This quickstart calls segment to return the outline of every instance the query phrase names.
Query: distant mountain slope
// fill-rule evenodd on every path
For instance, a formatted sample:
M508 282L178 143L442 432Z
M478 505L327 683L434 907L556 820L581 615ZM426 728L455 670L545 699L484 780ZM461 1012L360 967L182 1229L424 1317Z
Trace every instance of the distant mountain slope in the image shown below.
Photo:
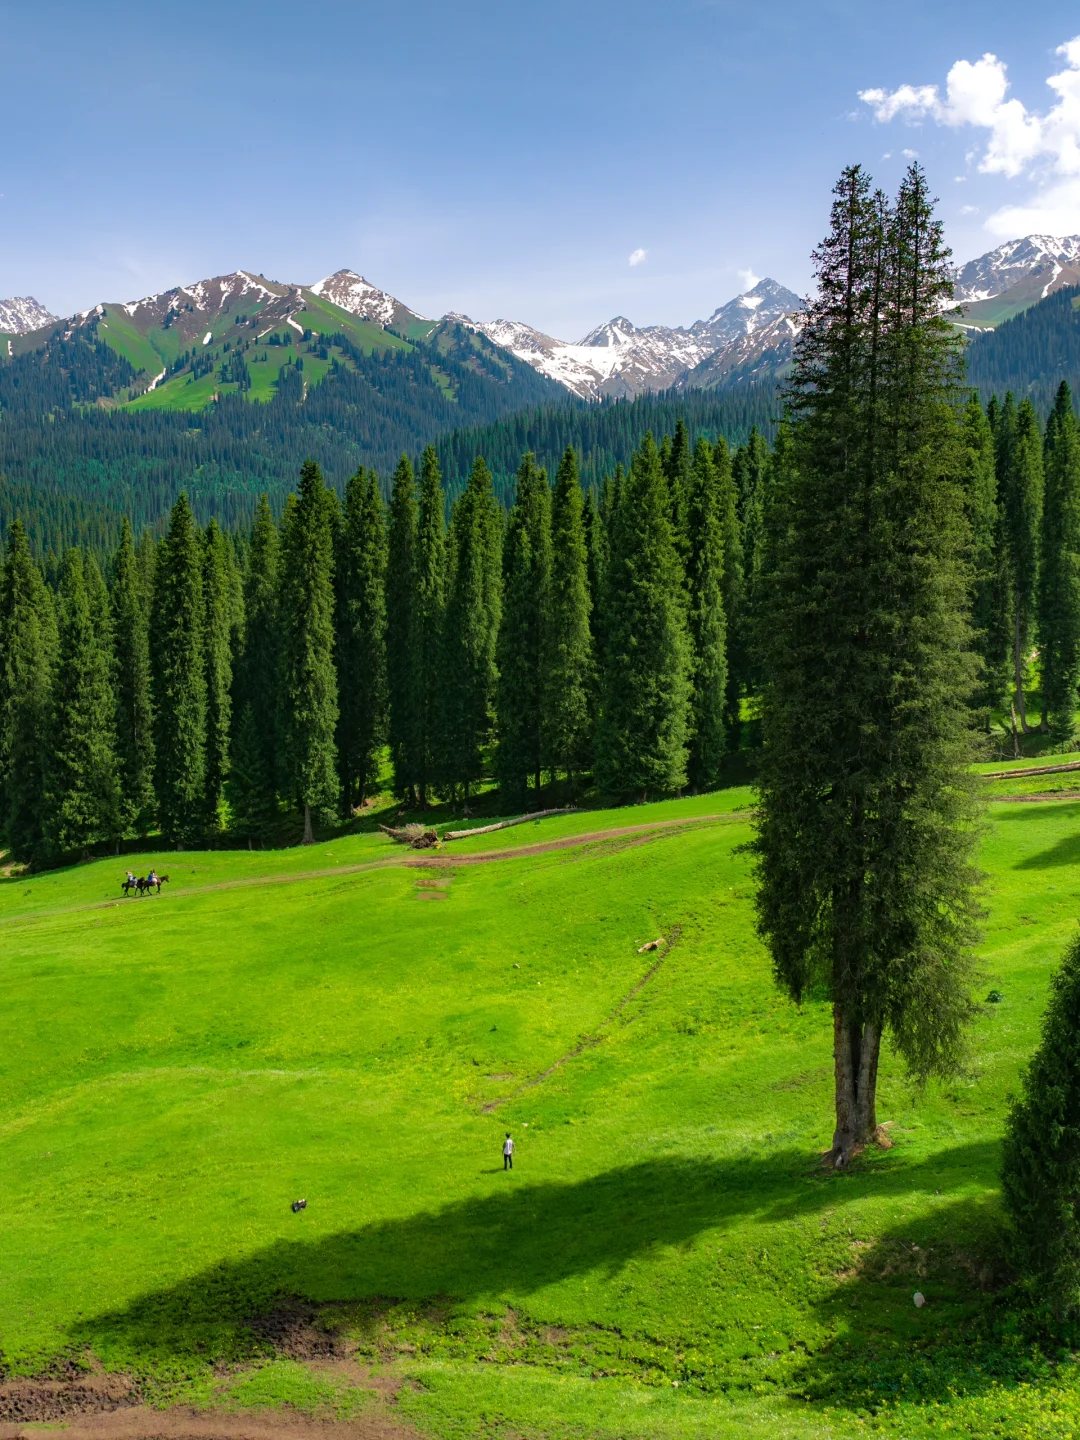
M1074 286L1056 291L992 331L974 336L966 351L968 382L977 388L984 402L993 394L1002 395L1010 389L1019 397L1029 396L1041 414L1048 413L1059 384L1064 378L1075 392L1080 393L1080 286Z
M426 338L412 342L301 287L279 286L243 271L125 305L104 305L15 340L13 356L0 358L0 529L16 512L35 516L42 545L67 544L108 515L128 514L137 525L159 522L181 488L189 489L200 515L214 513L230 524L247 515L261 489L280 499L293 486L302 461L310 455L320 461L330 482L339 485L362 464L388 474L402 452L413 453L453 428L488 424L506 412L568 398L563 389L474 331L451 322L426 323Z
M954 295L961 303L952 314L958 326L966 331L993 329L1059 290L1080 283L1080 236L1055 237L1042 235L1031 235L1001 245L954 270Z
M677 388L682 391L697 389L731 389L744 384L778 378L791 366L794 340L801 327L799 312L779 314L761 328L737 338L707 357L679 380Z
M1000 295L1037 272L1052 271L1055 266L1073 266L1080 263L1080 235L1057 237L1042 235L1028 235L1002 244L954 269L954 294L957 302L972 303Z
M464 316L454 317L511 351L514 355L585 399L624 397L691 384L688 377L711 358L733 346L742 346L747 354L755 351L753 336L767 331L778 320L801 309L800 297L776 282L766 278L715 311L707 320L699 320L686 329L661 326L638 327L621 315L593 329L577 344L567 344L517 321L476 322Z
M490 342L457 324L428 321L351 271L342 270L311 287L278 283L247 271L237 271L124 303L105 303L13 338L0 358L0 405L26 410L91 401L116 408L200 411L233 394L250 402L271 400L293 372L302 373L301 388L305 395L332 373L357 369L356 356L417 355L433 389L453 405L465 376L496 387L491 396L495 413L560 393L557 388ZM486 405L470 391L470 408ZM448 424L462 418L448 413Z
M235 271L124 303L100 303L77 315L15 338L8 350L14 360L59 340L66 341L89 334L131 364L131 380L108 397L116 405L199 410L226 394L243 393L249 401L270 400L284 367L296 359L296 345L307 338L343 335L363 353L408 348L409 342L369 315L378 296L392 319L413 314L370 286L369 306L347 310L314 289L272 281L248 271ZM343 360L340 349L307 362L306 385L318 384L332 359ZM340 272L320 285L345 294L342 278L352 272Z
M19 336L55 322L57 318L34 298L26 296L0 300L0 337L10 337Z

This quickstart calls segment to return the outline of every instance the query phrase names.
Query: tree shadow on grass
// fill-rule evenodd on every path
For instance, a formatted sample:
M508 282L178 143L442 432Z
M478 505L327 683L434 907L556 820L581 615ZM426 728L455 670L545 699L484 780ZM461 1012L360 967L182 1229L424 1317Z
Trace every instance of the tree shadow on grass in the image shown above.
M1014 868L1018 870L1030 870L1080 864L1080 832L1064 837L1048 849L1037 854L1029 856L1017 862Z
M655 1159L613 1169L576 1183L519 1183L502 1193L462 1200L441 1208L312 1239L281 1240L245 1258L225 1262L121 1308L78 1323L69 1338L120 1364L172 1362L185 1355L217 1359L239 1358L259 1347L254 1321L290 1300L348 1303L383 1297L414 1301L446 1296L460 1302L491 1296L505 1302L523 1298L545 1286L596 1270L610 1276L652 1245L680 1246L704 1232L752 1215L766 1223L793 1219L870 1195L899 1195L917 1189L947 1191L995 1171L997 1144L968 1144L908 1165L896 1151L874 1158L863 1168L841 1176L821 1170L804 1151L790 1149L723 1160Z
M853 1241L852 1264L838 1275L836 1285L816 1307L818 1319L838 1337L828 1347L808 1358L796 1380L804 1397L861 1411L901 1404L923 1406L936 1402L948 1406L965 1397L978 1396L999 1385L1011 1386L1050 1378L1053 1368L1043 1349L1058 1344L1045 1328L1046 1316L1033 1313L1012 1287L1009 1238L997 1197L943 1200L861 1248ZM915 1305L916 1292L925 1298L922 1308Z
M1076 832L1063 837L1049 848L1016 861L1013 869L1026 870L1049 868L1080 863L1080 827ZM1007 812L995 815L994 825L1006 825L1023 828L1027 825L1047 820L1045 807L1034 804L1030 806L1018 805L1009 808ZM1059 818L1067 809L1080 825L1080 802L1056 807L1055 818Z

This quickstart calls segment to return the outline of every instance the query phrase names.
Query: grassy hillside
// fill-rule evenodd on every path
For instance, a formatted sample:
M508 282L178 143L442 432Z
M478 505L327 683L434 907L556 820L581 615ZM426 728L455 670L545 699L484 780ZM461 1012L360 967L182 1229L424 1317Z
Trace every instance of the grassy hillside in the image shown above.
M984 984L1004 997L981 1013L968 1075L919 1096L885 1056L879 1108L897 1143L841 1177L815 1165L830 1135L830 1015L817 1001L797 1010L777 994L752 926L746 790L540 822L415 856L370 833L299 851L151 855L173 878L159 899L120 901L115 860L0 884L0 1207L0 1351L12 1371L32 1371L63 1350L154 1380L151 1395L385 1410L441 1435L848 1436L876 1426L891 1434L1066 1435L1080 1424L1075 1365L1040 1362L1021 1329L1001 1324L996 1162L1004 1107L1035 1038L1050 969L1075 925L1080 882L1077 803L994 804L982 856L989 877ZM272 1358L300 1316L390 1382L412 1379L391 1408L351 1373L344 1393L299 1362ZM504 1175L498 1153L507 1128L518 1140L516 1169Z

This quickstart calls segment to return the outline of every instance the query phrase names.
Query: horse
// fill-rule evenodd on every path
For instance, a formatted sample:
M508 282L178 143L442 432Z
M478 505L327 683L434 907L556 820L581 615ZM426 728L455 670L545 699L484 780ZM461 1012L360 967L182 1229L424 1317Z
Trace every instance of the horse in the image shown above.
M121 882L121 889L126 897L134 890L137 896L140 894L140 880L132 876Z
M168 874L157 875L153 880L148 878L139 880L138 885L141 893L144 889L147 893L152 889L155 890L155 893L160 894L162 884L168 883L170 878Z

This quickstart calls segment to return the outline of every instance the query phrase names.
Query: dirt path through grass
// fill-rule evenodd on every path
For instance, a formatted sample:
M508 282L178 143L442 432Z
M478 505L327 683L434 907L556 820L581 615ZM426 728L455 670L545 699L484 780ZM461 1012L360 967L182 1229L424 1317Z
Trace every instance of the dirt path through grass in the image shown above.
M350 875L392 867L416 868L453 867L526 857L633 835L641 836L637 843L643 843L673 829L691 829L710 824L745 820L745 812L735 811L697 817L653 821L634 826L615 827L514 847L456 855L439 852L424 854L410 852L370 861L270 876L253 876L190 887L180 887L163 892L163 896L184 897L246 888L288 884ZM37 922L44 919L87 911L159 903L163 897L149 896L141 899L102 900L78 905L30 911L0 917L0 927Z

